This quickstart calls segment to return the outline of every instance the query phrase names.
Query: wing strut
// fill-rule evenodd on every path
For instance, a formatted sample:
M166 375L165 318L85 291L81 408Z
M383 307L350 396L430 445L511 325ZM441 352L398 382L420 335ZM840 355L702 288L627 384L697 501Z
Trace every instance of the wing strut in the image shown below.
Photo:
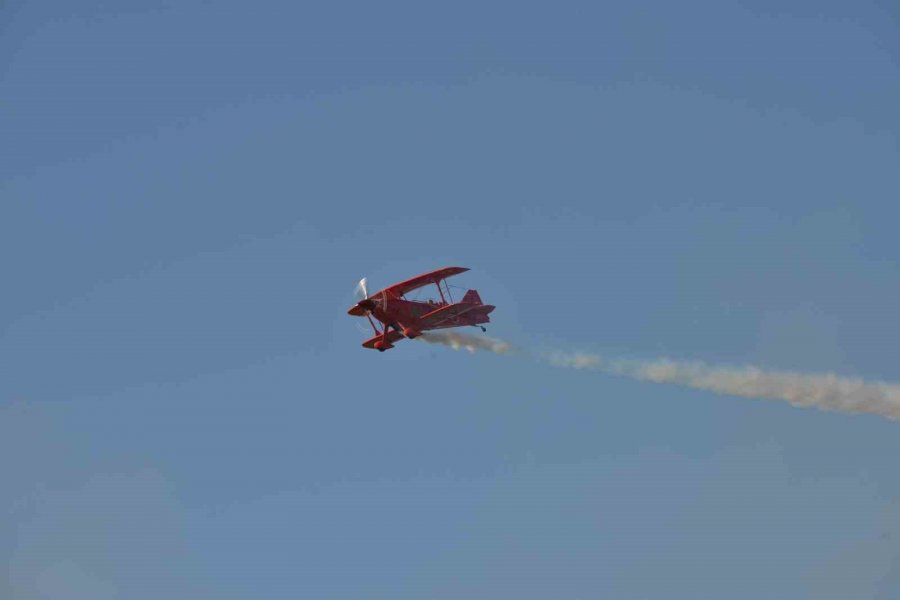
M380 335L381 333L377 328L374 322L371 317L370 313L367 310L366 314L366 318L367 317L376 335Z
M454 302L449 284L448 284L446 279L444 279L443 282L446 289L447 295L451 304Z

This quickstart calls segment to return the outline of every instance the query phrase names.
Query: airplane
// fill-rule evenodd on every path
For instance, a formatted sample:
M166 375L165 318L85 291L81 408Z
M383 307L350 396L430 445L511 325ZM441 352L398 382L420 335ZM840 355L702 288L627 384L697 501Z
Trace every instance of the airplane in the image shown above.
M426 331L445 328L465 326L477 326L486 331L483 324L490 322L488 315L496 306L484 304L476 290L468 289L459 302L453 302L445 279L469 270L463 267L446 267L400 282L375 293L370 296L366 288L366 279L361 280L358 288L365 297L347 311L349 315L367 317L376 335L362 343L363 347L383 352L393 347L394 343L403 338L414 339ZM406 294L432 284L437 287L440 300L410 300L405 298ZM381 323L382 329L378 329L372 317Z

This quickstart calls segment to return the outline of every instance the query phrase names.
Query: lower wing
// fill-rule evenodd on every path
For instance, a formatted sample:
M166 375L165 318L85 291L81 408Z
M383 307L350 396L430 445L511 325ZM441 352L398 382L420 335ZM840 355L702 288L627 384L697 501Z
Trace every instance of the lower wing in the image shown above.
M387 343L390 345L404 337L401 333L391 328L387 335ZM379 334L369 339L362 343L362 346L366 348L374 349L374 344L379 341L381 341L385 338Z
M459 303L442 307L421 317L416 324L421 331L444 328L486 323L490 322L488 315L494 308L490 305Z

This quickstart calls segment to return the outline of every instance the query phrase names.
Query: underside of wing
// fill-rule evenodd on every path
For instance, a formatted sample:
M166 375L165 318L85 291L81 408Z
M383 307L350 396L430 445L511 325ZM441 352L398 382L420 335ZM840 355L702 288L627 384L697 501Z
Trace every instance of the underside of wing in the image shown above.
M455 275L468 271L468 268L460 267L446 267L410 279L393 285L381 291L396 296L400 296L430 284L434 284ZM377 293L372 295L377 296Z

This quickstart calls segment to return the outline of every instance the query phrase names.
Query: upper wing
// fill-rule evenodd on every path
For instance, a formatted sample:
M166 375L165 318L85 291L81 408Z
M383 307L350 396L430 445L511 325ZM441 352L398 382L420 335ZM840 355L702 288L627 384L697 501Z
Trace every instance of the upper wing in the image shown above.
M462 267L446 267L410 279L393 285L372 295L373 297L380 293L386 292L395 296L400 296L429 284L434 284L449 277L462 273L470 269Z

